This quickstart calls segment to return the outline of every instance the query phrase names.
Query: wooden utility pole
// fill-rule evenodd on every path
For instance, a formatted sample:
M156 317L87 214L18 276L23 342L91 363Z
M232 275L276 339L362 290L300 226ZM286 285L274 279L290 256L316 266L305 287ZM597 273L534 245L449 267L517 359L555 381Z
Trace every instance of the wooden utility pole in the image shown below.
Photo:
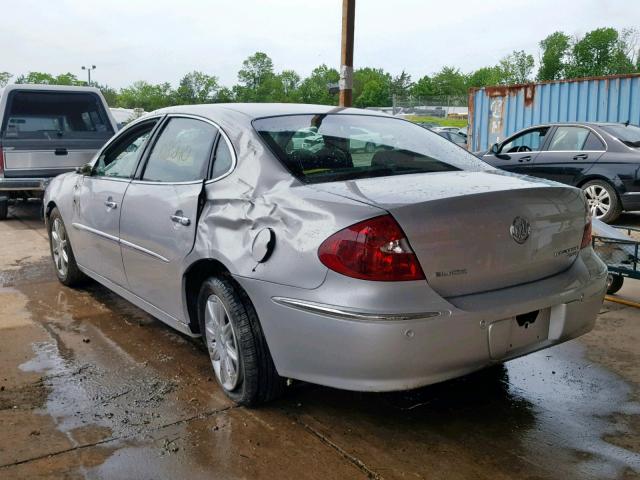
M350 107L352 103L353 73L354 28L355 20L355 0L343 0L342 17L341 63L339 87L339 105L343 107Z

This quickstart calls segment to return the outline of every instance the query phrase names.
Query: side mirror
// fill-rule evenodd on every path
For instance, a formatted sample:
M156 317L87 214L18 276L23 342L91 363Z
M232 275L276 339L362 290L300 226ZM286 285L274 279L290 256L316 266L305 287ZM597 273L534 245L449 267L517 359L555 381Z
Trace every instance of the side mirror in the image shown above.
M93 169L92 164L88 163L76 168L75 172L81 175L88 176L92 175L92 171Z
M491 153L495 155L497 155L500 151L500 147L498 143L495 143L491 146L490 151Z

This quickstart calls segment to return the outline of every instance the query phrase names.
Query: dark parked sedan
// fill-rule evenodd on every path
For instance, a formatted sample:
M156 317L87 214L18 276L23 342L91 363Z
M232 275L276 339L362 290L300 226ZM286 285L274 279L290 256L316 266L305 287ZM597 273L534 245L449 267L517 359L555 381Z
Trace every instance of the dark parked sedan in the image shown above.
M587 198L593 216L605 222L614 221L622 211L640 210L640 126L617 123L560 123L534 126L518 132L502 142L495 144L481 158L492 165L505 170L553 180L582 188Z

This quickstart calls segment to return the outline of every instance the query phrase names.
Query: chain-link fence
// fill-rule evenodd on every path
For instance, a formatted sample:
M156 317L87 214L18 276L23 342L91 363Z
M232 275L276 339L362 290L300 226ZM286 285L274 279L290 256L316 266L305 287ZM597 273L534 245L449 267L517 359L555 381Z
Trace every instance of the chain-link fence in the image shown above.
M405 114L425 116L467 118L468 112L468 96L458 95L460 96L440 96L418 97L401 97L395 96L393 100L393 114Z

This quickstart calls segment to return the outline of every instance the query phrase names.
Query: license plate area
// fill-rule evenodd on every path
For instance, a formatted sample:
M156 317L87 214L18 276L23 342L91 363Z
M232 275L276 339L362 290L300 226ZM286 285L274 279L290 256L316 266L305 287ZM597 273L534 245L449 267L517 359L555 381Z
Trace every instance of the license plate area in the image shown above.
M490 355L492 359L497 360L522 354L535 349L542 343L547 342L549 337L550 315L550 309L544 309L537 312L532 312L492 323L489 327L488 334Z

